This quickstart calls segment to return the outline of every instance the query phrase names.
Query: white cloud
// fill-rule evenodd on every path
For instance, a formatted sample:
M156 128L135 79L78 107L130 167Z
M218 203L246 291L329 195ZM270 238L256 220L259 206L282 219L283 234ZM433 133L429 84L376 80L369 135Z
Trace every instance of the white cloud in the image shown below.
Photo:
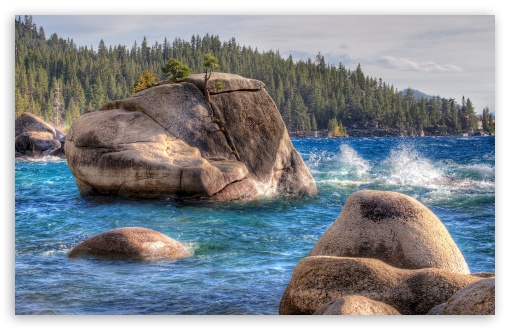
M373 60L374 64L381 66L385 68L389 68L398 70L403 71L413 71L429 73L452 72L463 72L462 68L456 65L448 64L441 64L430 61L421 62L413 61L409 59L405 58L390 56L383 56Z

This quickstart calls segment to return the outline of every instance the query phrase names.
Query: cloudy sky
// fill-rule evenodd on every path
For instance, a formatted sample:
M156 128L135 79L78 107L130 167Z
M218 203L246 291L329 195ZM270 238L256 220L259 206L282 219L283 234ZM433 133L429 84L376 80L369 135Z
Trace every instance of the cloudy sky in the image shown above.
M401 90L411 87L428 94L460 100L464 95L472 100L477 112L481 112L486 105L495 113L496 65L496 40L503 39L501 35L496 39L495 27L503 25L503 6L494 0L477 1L465 0L461 6L437 0L430 0L420 3L396 0L378 1L360 0L335 4L325 0L303 1L269 1L245 2L225 0L215 2L198 0L191 2L159 1L145 2L124 0L121 7L115 2L92 0L75 4L52 4L44 1L27 0L20 2L9 2L7 6L15 6L11 13L17 15L32 14L36 25L44 27L47 37L54 33L65 38L72 38L77 44L97 47L102 38L106 44L131 46L136 41L139 45L145 36L150 44L163 41L165 37L171 41L177 37L187 40L193 35L215 34L226 40L234 36L241 45L256 47L261 51L278 50L285 58L291 53L295 59L313 58L320 51L329 63L336 66L340 63L353 70L359 63L367 76L379 78Z
M220 36L224 41L234 36L241 45L256 47L261 51L278 50L284 58L291 54L295 60L313 58L320 51L329 63L336 66L341 62L344 66L355 69L359 62L366 75L379 78L401 90L411 87L427 94L456 99L460 103L462 96L470 98L479 113L486 106L495 112L495 17L491 15L429 15L425 16L407 15L390 16L386 15L208 15L195 16L185 15L170 16L148 15L137 16L129 15L102 16L52 15L33 15L35 24L44 28L48 38L53 32L65 38L71 38L79 45L93 46L96 50L101 38L108 45L133 45L136 40L139 45L145 36L150 45L163 42L165 36L171 41L177 37L189 41L193 34L202 36L207 33Z

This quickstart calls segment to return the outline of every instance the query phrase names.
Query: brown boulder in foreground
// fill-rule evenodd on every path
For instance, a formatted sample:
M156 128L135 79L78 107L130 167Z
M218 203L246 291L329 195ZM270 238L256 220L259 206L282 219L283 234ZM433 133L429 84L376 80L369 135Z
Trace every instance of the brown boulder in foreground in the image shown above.
M495 315L495 277L481 280L464 287L451 296L446 303L435 307L428 312L429 315Z
M302 259L296 266L291 279L281 299L279 313L283 315L292 314L312 314L322 305L338 298L353 295L361 295L367 298L385 303L395 308L399 313L409 315L424 315L433 307L447 301L453 294L463 287L477 281L481 281L480 277L457 273L442 269L433 268L410 270L396 268L376 259L321 256L311 256Z
M349 296L341 297L324 304L315 311L314 315L402 315L394 308L384 303L361 296L357 295L353 295Z
M377 259L395 267L406 269L437 268L464 274L470 273L465 259L445 227L433 212L416 200L404 194L388 191L363 190L350 194L337 220L329 227L318 241L311 251L310 256L321 256L360 257Z
M191 252L179 242L163 234L156 231L144 228L134 227L125 227L108 231L94 236L78 244L70 251L68 256L72 258L80 257L89 255L109 259L129 259L145 261L164 259L173 259L191 257Z

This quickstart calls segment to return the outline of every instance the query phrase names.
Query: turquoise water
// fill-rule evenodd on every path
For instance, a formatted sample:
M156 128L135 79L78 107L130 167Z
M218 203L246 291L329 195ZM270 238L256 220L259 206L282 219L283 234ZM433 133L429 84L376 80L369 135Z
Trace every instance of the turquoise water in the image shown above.
M279 302L297 262L308 254L321 235L337 217L349 194L360 189L394 190L412 196L430 208L443 222L461 250L472 272L495 271L495 137L425 137L412 138L292 139L293 143L307 164L318 185L318 197L296 200L264 200L246 203L177 204L169 200L150 201L100 197L86 198L81 197L65 160L47 159L36 161L16 160L15 168L15 314L278 314ZM193 253L193 258L143 263L86 259L68 259L67 254L77 243L103 231L125 226L139 226L159 231L185 244Z

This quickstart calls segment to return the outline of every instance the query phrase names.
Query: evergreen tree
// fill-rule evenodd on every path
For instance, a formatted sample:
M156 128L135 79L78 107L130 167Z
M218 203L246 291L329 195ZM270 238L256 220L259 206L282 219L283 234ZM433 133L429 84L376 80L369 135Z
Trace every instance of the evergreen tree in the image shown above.
M317 129L317 123L314 115L312 113L311 122L311 130L316 131Z
M205 71L204 76L204 83L206 94L206 98L209 103L210 103L209 88L208 83L213 71L216 71L220 69L220 67L218 63L219 62L217 58L212 55L211 53L208 53L204 56L203 65Z
M162 67L162 72L167 76L169 80L173 82L184 79L185 78L189 76L190 74L191 69L185 64L172 58L168 60L168 61L164 67Z
M133 90L135 93L151 87L154 86L158 85L159 81L159 77L151 70L147 70L140 76L133 88Z
M490 108L486 107L483 109L482 116L482 129L487 132L491 134L494 134L495 130L495 125L494 120L492 115L489 111L489 109Z
M470 99L468 98L466 102L466 107L467 125L468 127L473 130L477 130L478 128L478 117L475 112L474 108Z

